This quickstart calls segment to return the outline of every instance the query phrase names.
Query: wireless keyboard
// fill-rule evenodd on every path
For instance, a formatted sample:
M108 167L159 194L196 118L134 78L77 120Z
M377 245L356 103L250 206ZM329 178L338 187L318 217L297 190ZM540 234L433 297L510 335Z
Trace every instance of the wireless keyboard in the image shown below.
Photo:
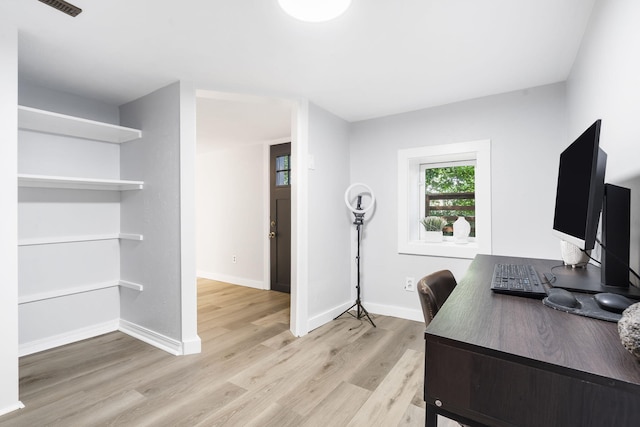
M533 266L528 264L495 264L491 287L493 292L536 298L545 298L546 292Z

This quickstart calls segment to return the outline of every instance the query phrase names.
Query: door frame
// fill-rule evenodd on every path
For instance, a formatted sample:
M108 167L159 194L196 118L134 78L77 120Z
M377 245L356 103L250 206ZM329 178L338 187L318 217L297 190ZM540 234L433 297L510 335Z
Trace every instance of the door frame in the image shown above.
M267 236L270 231L270 190L269 186L270 168L270 146L288 142L291 143L292 180L291 189L291 282L290 305L290 330L294 336L303 336L309 332L308 322L308 200L306 188L308 188L308 127L309 105L307 99L292 100L291 137L267 142L263 145L263 163L264 167L263 192L263 210L264 214L263 227L263 248L264 258L263 265L264 289L270 289L270 242Z

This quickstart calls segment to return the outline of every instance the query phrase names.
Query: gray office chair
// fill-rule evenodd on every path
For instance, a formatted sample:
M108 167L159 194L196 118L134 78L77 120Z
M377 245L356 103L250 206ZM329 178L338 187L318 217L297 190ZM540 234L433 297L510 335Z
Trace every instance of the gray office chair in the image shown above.
M453 290L456 287L457 283L452 273L448 270L441 270L428 275L422 278L417 284L418 292L426 324L428 325L433 318L442 306Z

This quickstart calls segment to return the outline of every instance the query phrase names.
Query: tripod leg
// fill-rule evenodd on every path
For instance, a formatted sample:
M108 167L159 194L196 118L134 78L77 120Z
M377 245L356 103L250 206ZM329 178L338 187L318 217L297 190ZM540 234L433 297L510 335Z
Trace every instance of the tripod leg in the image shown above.
M366 309L362 306L360 298L360 237L362 220L364 215L363 213L361 217L354 213L356 216L356 221L353 223L356 224L357 232L357 253L356 257L357 273L357 278L356 291L357 293L356 302L350 307L338 316L333 319L335 320L342 316L343 314L348 313L354 317L359 320L366 315L367 318L372 325L376 327L369 314ZM354 315L349 311L355 307L356 307L356 315Z
M354 303L353 305L344 311L339 315L334 318L334 320L338 319L338 318L347 313L353 316L349 311L354 307L355 307L357 303Z
M364 317L365 314L367 318L372 325L373 327L377 327L369 315L368 311L362 305L358 303L359 307L360 308L361 308L364 315L362 315L359 317L358 318Z

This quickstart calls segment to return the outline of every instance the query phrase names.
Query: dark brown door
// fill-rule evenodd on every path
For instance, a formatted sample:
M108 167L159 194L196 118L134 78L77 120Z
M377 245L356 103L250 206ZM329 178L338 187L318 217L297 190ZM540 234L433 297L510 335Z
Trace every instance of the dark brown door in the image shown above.
M271 290L290 293L291 273L291 143L271 146L270 177L270 232L269 237L271 241L270 248Z

